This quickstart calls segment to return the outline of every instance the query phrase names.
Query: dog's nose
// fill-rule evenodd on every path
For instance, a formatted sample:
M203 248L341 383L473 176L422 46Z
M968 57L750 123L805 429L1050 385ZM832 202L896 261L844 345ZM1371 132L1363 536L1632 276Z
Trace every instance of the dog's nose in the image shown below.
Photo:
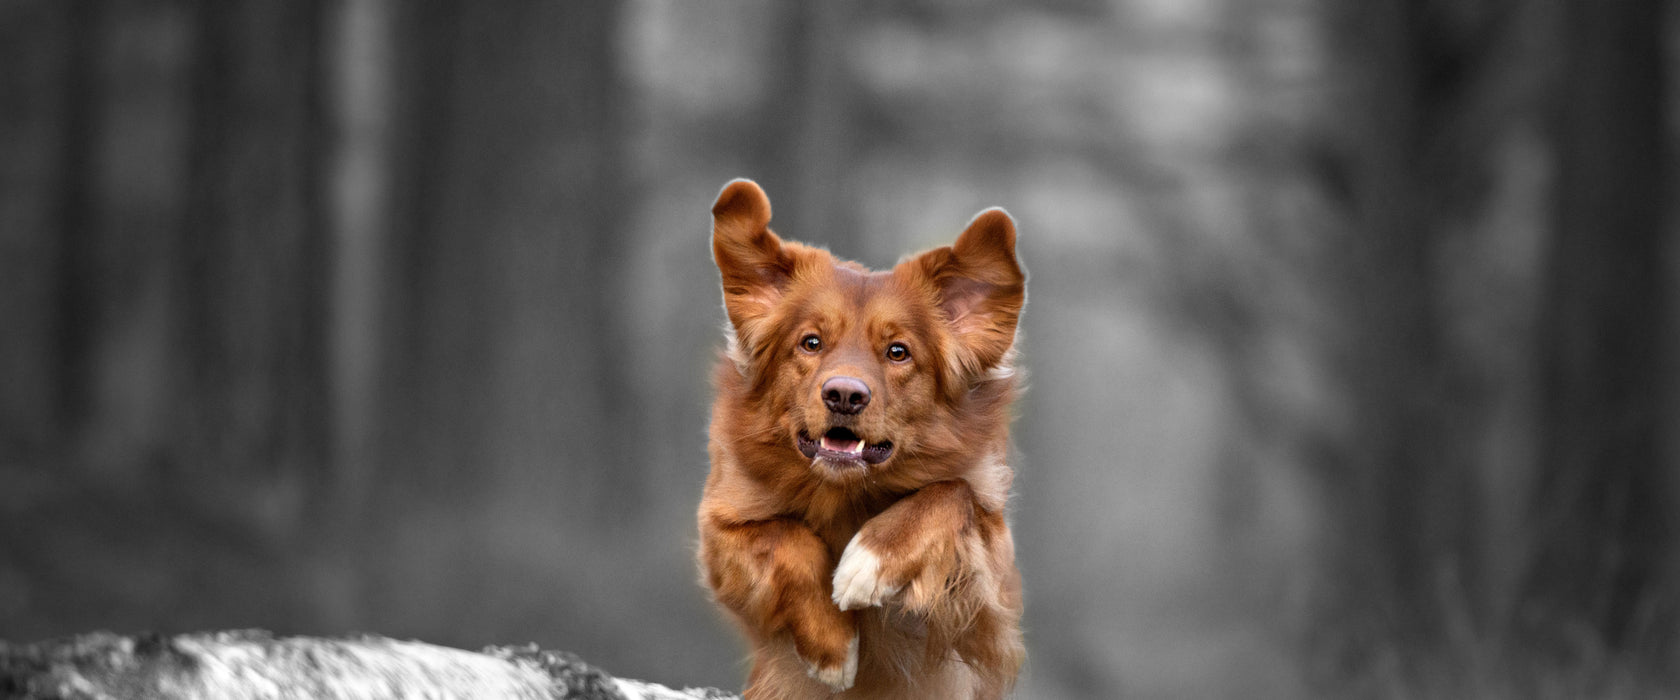
M852 415L859 413L868 405L871 397L870 389L864 382L857 378L842 376L829 378L823 385L823 401L830 411L841 414Z

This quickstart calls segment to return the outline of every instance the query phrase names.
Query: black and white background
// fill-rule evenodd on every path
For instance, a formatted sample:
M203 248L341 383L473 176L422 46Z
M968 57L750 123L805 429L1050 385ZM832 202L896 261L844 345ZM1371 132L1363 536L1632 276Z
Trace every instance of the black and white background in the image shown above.
M1680 560L1674 196L1677 28L1660 0L1078 0L957 2L214 0L0 0L0 638L18 642L99 629L172 632L247 627L318 636L363 631L465 647L531 642L574 652L618 674L672 684L739 685L745 652L696 582L693 513L704 476L708 374L722 342L720 296L708 246L710 201L729 178L753 177L771 194L777 231L878 267L953 238L978 209L1000 204L1015 214L1030 285L1020 344L1030 389L1018 406L1014 523L1028 601L1025 698L1640 697L1675 692Z

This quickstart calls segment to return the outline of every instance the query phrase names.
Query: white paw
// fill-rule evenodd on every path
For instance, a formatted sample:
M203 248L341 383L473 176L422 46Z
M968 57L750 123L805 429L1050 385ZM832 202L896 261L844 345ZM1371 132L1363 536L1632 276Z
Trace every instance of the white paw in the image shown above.
M832 600L843 611L880 605L885 599L898 591L900 587L883 581L881 577L881 559L861 543L855 534L842 554L834 574Z
M807 672L810 677L827 686L834 692L841 692L847 690L854 684L858 663L858 638L855 634L850 640L845 660L840 666L826 668L817 666L807 663Z

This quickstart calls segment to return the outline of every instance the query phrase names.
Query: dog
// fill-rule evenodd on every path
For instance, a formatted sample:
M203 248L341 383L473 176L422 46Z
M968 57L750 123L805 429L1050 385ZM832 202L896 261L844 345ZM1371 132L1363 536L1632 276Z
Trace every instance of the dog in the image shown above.
M709 430L710 471L698 510L702 581L750 641L752 662L744 695L749 700L793 698L1000 698L1009 693L1025 656L1020 626L1022 592L1006 510L1014 471L1007 465L1009 407L1016 393L1014 349L1027 278L1015 255L1015 222L999 207L980 212L952 244L906 258L889 271L875 271L772 233L770 200L755 182L735 179L722 190L713 207L712 245L728 319L726 352L715 370L715 398Z

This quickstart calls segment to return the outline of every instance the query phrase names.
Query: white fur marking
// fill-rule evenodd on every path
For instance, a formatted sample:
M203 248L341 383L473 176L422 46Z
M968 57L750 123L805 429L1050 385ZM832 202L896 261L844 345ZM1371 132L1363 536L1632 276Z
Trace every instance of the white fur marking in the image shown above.
M901 587L884 582L881 577L881 559L858 540L861 533L852 538L843 552L834 574L832 600L842 611L878 606L888 597L898 592Z
M987 370L982 381L996 381L1010 378L1016 375L1015 363L1018 352L1013 343L1001 358L997 365Z
M841 692L847 690L854 684L858 663L859 637L854 634L849 643L846 657L841 666L834 668L823 668L807 663L807 672L810 677L826 685L835 692Z
M733 325L725 322L726 355L734 364L738 373L744 377L750 376L750 361Z
M968 479L968 483L983 506L990 510L1001 511L1005 509L1012 481L1012 472L1001 455L994 455L987 458L975 478Z

